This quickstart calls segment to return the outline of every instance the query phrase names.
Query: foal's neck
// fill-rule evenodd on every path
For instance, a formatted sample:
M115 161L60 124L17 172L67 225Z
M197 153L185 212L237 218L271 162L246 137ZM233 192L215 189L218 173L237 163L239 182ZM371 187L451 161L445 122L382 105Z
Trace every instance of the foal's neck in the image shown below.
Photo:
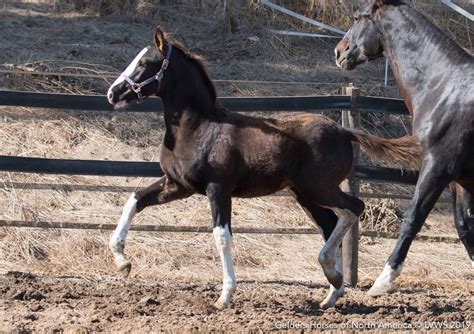
M208 78L203 78L201 74L195 69L193 64L187 64L187 67L181 64L179 70L186 75L179 76L172 86L168 88L161 98L163 102L165 125L166 129L164 143L167 148L172 150L178 140L183 140L192 145L191 139L197 129L201 129L213 119L217 111L216 102L214 94L207 89L207 82Z
M383 9L375 19L376 24L382 33L382 42L385 54L389 61L401 95L405 101L410 112L414 116L420 106L424 103L427 96L426 91L430 89L432 94L436 94L436 90L441 89L439 84L453 79L453 72L448 67L455 66L469 57L467 53L425 17L408 6L403 5L398 7L390 7Z

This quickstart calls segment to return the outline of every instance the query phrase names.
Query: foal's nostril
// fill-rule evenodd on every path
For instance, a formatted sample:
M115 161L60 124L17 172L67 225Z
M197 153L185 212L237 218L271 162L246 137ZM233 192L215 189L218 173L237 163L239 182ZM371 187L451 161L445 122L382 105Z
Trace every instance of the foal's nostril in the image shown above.
M111 101L112 103L113 97L113 92L111 91L109 91L107 95L107 97L110 103Z

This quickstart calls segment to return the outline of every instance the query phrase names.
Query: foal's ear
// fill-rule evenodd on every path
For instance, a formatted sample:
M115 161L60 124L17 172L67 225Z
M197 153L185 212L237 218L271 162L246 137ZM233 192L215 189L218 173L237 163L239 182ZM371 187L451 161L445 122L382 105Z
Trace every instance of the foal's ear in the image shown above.
M160 26L157 26L155 36L155 42L156 46L160 52L163 52L166 42L164 34Z

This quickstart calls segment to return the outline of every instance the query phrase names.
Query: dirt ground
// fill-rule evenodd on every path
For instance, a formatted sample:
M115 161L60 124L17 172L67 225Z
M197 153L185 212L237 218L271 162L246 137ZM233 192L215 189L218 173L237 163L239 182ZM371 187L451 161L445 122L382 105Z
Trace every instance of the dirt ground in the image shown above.
M51 230L0 228L0 332L63 331L78 333L93 331L190 331L225 330L258 332L283 329L355 329L384 326L388 329L433 328L472 330L474 298L474 274L466 252L460 243L440 243L414 242L398 283L402 290L389 296L372 299L364 294L383 266L395 240L361 238L359 257L359 287L348 291L334 309L323 311L318 305L329 289L316 258L323 244L321 236L235 235L233 251L238 287L230 309L219 312L211 307L219 292L222 274L218 255L211 234L130 232L126 250L133 263L132 274L126 282L119 279L107 246L110 231ZM396 96L396 90L379 88L383 78L383 61L367 64L351 73L336 69L333 58L334 40L290 38L269 35L264 28L288 25L261 10L255 17L275 20L258 26L250 16L238 34L223 36L216 13L193 13L190 8L163 7L155 18L118 14L101 17L90 13L74 12L46 1L1 1L0 6L0 62L2 69L40 70L102 75L121 71L141 48L150 43L155 25L159 23L176 38L206 58L213 78L313 82L309 84L265 84L217 82L219 96L304 95L339 94L341 85L351 82L361 86L363 94ZM157 161L163 130L163 118L152 114L92 113L1 106L0 111L0 155L102 160ZM128 193L73 191L60 185L94 185L140 187L152 182L148 179L27 174L0 172L0 219L110 223L116 223ZM291 197L269 196L261 199L234 199L232 217L234 227L311 227L312 223ZM0 89L50 91L83 94L103 94L113 79L80 80L51 76L0 75ZM194 196L186 200L148 209L136 217L134 224L190 225L201 226L210 224L210 211L205 197ZM394 232L398 230L406 201L369 200L361 228ZM408 132L410 120L398 116L372 115L362 120L364 128L375 134L392 137ZM422 230L422 234L456 236L449 206L436 207ZM397 192L409 196L414 188L384 185L362 184L362 191ZM26 189L25 183L51 183L59 185L53 190Z
M359 289L350 290L334 309L322 311L317 303L325 296L322 287L318 284L295 281L241 281L235 294L232 308L217 312L212 306L219 293L217 284L201 284L193 282L172 283L93 281L77 277L51 277L13 272L0 277L0 293L2 300L0 319L3 331L62 331L70 333L85 333L95 331L187 332L196 331L236 331L265 332L271 330L332 329L369 330L380 332L382 328L386 330L437 329L472 332L473 324L473 293L462 289L423 288L413 287L391 295L377 298L368 298L363 292L370 286L363 283Z

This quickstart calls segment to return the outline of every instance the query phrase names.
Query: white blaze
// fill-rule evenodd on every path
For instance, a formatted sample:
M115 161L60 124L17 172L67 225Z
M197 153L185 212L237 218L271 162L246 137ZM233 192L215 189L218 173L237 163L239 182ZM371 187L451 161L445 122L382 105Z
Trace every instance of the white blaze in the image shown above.
M136 68L140 60L148 50L150 48L148 47L143 48L140 52L127 67L122 73L127 76L129 77L132 75ZM113 87L123 82L124 78L121 74L114 82L110 87L108 91L108 95L109 95Z

